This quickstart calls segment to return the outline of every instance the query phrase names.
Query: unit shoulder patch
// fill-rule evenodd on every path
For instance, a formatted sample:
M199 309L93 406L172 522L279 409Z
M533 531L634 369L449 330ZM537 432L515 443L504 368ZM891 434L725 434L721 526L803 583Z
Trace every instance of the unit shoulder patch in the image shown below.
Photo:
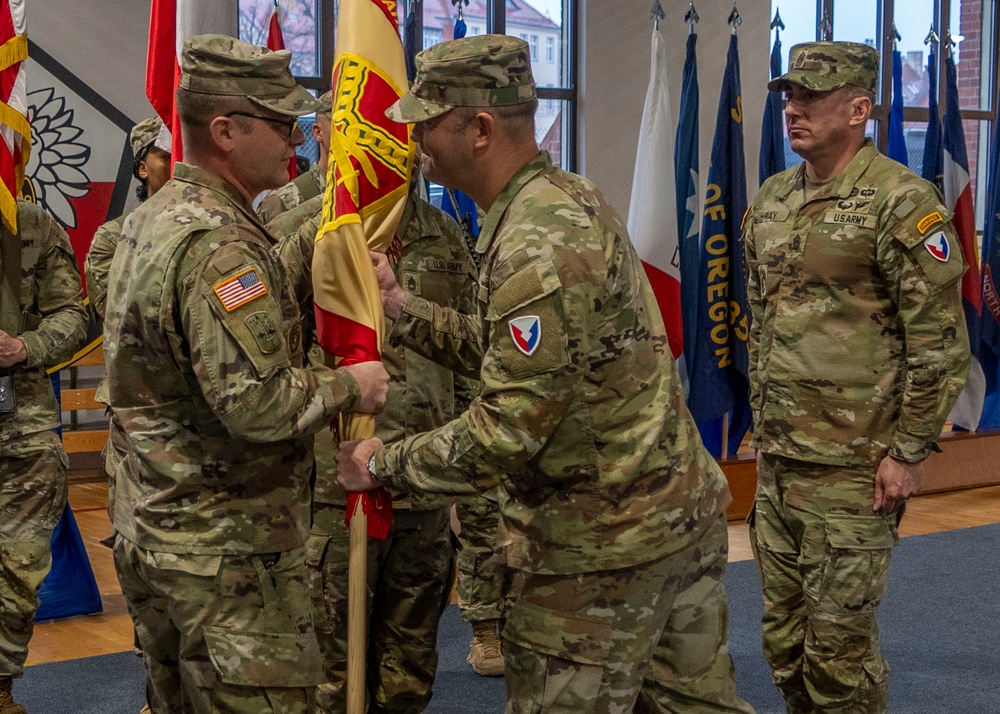
M951 253L950 241L943 231L939 231L925 240L924 245L928 253L936 260L945 263L949 260Z
M515 347L526 356L531 356L537 349L541 341L541 319L537 316L524 316L509 320L509 327Z

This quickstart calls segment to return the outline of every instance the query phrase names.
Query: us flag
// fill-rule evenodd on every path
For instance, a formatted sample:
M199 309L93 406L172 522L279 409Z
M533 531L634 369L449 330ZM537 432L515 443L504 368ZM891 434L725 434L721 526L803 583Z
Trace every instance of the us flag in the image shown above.
M215 286L214 291L219 298L224 308L229 312L267 293L267 288L254 267Z

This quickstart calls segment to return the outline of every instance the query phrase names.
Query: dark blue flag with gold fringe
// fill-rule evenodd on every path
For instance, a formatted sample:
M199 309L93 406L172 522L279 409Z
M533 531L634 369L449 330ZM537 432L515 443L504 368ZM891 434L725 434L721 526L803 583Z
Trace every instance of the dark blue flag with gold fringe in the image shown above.
M697 34L692 31L687 37L686 56L683 68L680 109L675 142L674 158L681 282L682 327L684 338L683 352L685 373L681 377L686 384L689 380L694 348L693 336L697 326L699 257L699 233L700 223L696 219L699 213L699 93L696 57Z
M697 327L693 334L694 352L689 400L689 406L710 452L718 458L723 452L719 420L729 414L728 453L734 454L751 424L749 394L747 342L751 318L747 302L741 222L747 207L746 181L744 161L743 118L737 36L734 31L730 41L715 130L701 232Z
M1000 428L1000 296L996 286L1000 279L1000 132L994 127L985 200L982 252L982 314L980 334L981 343L979 355L986 382L984 406L979 424L980 428Z

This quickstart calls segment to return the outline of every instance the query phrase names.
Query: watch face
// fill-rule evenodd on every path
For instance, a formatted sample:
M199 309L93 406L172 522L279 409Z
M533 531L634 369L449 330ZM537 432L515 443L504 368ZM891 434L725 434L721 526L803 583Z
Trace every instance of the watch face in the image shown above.
M373 454L369 460L367 467L370 473L374 476L375 474L375 455Z

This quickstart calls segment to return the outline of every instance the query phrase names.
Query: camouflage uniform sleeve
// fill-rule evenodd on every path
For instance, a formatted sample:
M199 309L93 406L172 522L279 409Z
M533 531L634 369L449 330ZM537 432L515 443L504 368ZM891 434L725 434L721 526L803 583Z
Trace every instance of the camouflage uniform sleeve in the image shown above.
M961 300L961 278L965 268L954 229L948 219L925 232L916 227L928 210L917 210L895 224L887 238L880 237L878 258L891 296L897 306L899 319L904 331L906 371L902 404L888 455L906 462L919 462L927 457L963 387L970 363L969 340ZM951 245L950 259L944 261L934 258L926 246L929 241L937 240L942 233ZM943 206L924 203L943 217L950 215Z
M434 431L412 437L382 449L377 456L376 472L397 488L443 493L471 493L473 488L484 493L499 484L506 475L519 471L541 450L566 414L578 381L586 370L566 368L569 363L568 347L573 298L570 290L564 289L554 266L545 259L530 264L513 273L492 295L486 317L490 331L489 347L482 360L480 394L461 417ZM541 339L530 356L515 348L509 321L526 315L539 318Z
M313 293L311 271L311 265L316 235L321 217L317 215L295 231L279 237L279 241L276 247L276 254L282 265L301 311L311 310Z
M257 442L271 442L299 437L320 430L333 414L352 409L360 393L357 383L349 374L321 367L303 368L293 366L286 330L297 331L300 327L287 325L281 302L282 272L266 248L247 241L220 239L220 245L181 282L179 300L184 332L188 339L193 370L209 406L234 437ZM252 274L250 284L259 280L264 290L257 288L255 296L239 291L233 281Z
M109 272L120 235L121 224L116 221L111 221L99 227L93 238L84 263L84 272L86 281L90 312L94 318L103 321L107 299Z
M479 317L473 314L466 314L437 304L412 294L408 293L402 314L394 324L389 336L392 346L402 346L467 378L477 379L483 359L482 330Z
M69 360L86 336L88 318L82 297L82 285L77 262L68 236L55 220L45 212L38 219L39 239L43 245L35 277L36 304L33 309L41 319L37 327L19 335L27 351L26 367L30 368L42 365L53 365Z
M756 449L760 446L757 435L761 432L757 421L761 412L762 401L758 380L759 343L763 313L759 267L753 233L753 223L752 212L755 206L751 205L744 223L743 239L746 265L745 272L747 279L747 298L752 317L748 340L748 350L749 354L748 373L750 389L750 402L753 418L754 434L751 440L751 446Z

